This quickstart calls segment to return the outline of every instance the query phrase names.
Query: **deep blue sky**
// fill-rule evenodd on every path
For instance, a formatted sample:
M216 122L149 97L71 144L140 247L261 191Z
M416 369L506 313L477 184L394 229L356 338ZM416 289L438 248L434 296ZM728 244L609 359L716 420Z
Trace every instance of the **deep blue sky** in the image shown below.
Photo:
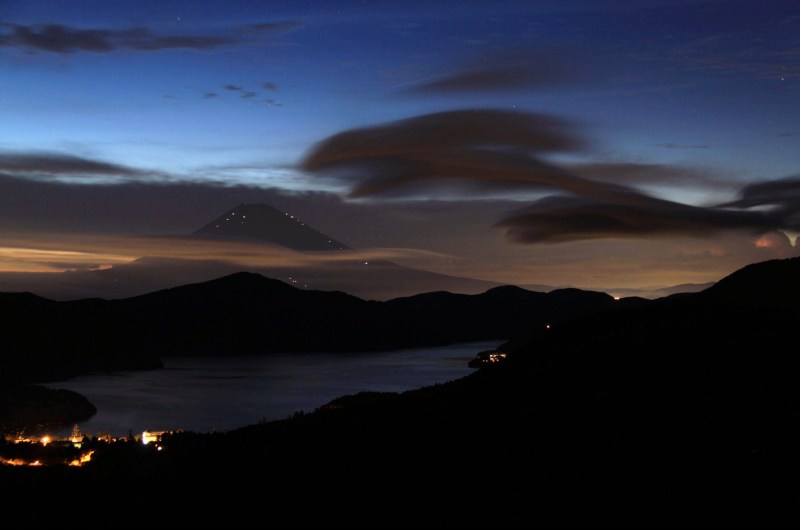
M712 281L750 262L798 254L794 243L800 219L800 5L795 1L664 0L391 2L387 1L3 1L0 11L0 270L58 270L123 263L143 254L171 256L174 244L157 246L140 236L185 234L240 202L269 202L357 249L425 269L518 284L572 285L591 288L638 287Z

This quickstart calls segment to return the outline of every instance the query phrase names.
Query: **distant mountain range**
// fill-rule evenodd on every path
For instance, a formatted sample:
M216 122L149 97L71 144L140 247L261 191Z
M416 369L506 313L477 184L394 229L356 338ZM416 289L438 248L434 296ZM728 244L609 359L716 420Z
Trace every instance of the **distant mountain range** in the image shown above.
M247 267L246 271L277 279L301 288L332 291L343 291L366 300L384 300L435 291L444 291L466 294L477 294L503 284L496 282L442 274L403 266L388 260L365 260L347 257L358 251L310 226L300 219L265 204L243 203L225 212L191 233L183 236L189 240L229 241L273 245L312 255L341 254L337 259L314 260L301 266L281 265ZM241 266L223 259L210 260L171 259L143 256L133 262L99 270L78 270L55 273L0 272L0 292L31 292L50 299L60 301L93 298L115 299L131 297L186 284L206 281L245 270ZM646 290L615 290L614 295L656 298L670 294L676 289L653 288ZM547 292L564 287L537 284L519 286L529 290ZM696 291L708 286L686 285L677 287L683 292Z
M254 273L239 272L213 280L171 288L124 299L86 299L75 301L54 301L26 293L0 293L0 314L7 353L2 359L3 377L29 381L61 379L89 371L159 367L161 356L216 356L313 351L372 351L495 339L502 341L519 335L530 329L588 314L644 304L646 300L631 298L617 301L605 293L568 289L542 293L509 286L493 288L475 296L438 291L384 301L366 301L343 292L303 289Z
M700 284L692 283L679 284L673 286L661 287L655 286L638 288L634 289L632 288L616 287L608 289L605 291L621 297L642 297L650 299L656 299L680 293L692 293L702 291L714 285L714 281ZM532 287L525 286L527 289Z

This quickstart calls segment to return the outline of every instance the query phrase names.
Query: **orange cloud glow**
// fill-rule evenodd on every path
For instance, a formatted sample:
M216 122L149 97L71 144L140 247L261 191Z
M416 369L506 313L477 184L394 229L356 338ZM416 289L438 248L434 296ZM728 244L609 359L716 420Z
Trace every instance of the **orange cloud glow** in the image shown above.
M40 237L34 240L0 238L0 272L60 272L77 269L103 269L114 265L129 263L143 257L200 261L205 260L235 263L247 267L291 266L300 267L339 261L363 261L428 256L445 257L441 254L422 250L398 248L380 248L331 252L299 252L276 245L178 237L128 237L84 236Z

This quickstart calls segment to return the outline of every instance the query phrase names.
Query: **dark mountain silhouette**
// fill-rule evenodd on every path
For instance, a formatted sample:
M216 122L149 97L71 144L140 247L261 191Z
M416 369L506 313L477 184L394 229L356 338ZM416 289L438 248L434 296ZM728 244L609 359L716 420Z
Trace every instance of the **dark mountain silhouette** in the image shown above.
M310 413L218 433L178 433L165 437L161 453L127 446L99 449L92 463L71 476L57 472L38 474L9 473L9 499L29 499L44 484L56 491L75 492L74 484L104 492L103 501L120 508L189 509L198 504L259 514L268 497L272 516L295 516L310 507L327 518L368 523L392 513L395 521L436 520L508 525L525 519L562 525L575 520L597 522L687 521L687 517L759 522L774 509L794 509L800 490L798 485L800 434L800 359L794 346L800 306L797 301L800 258L759 263L736 272L706 290L564 319L547 327L532 318L521 337L497 346L507 357L454 381L402 393L364 393L342 397ZM483 293L483 298L499 298L515 312L527 297L542 297L510 287ZM416 297L437 314L452 307L445 292ZM183 499L151 495L153 489L181 492ZM122 489L99 488L113 480ZM414 300L393 301L410 309Z
M797 276L798 258L782 259L748 265L736 271L703 291L704 297L722 302L749 305L785 307L792 308L800 302L800 277Z
M544 294L511 287L496 288L477 295L435 292L382 302L363 300L343 292L303 289L254 273L240 272L213 280L176 287L126 299L90 299L56 302L28 294L6 294L0 297L0 315L3 319L5 343L11 347L2 361L4 378L32 382L63 379L86 371L160 367L160 356L235 355L314 351L371 351L495 339L501 341L523 334L528 328L596 312L616 309L625 306L604 293L575 290L560 290Z
M243 203L226 212L193 233L197 237L256 241L276 244L300 251L333 251L350 249L346 245L314 229L292 215L278 210L271 206L262 203L254 204Z

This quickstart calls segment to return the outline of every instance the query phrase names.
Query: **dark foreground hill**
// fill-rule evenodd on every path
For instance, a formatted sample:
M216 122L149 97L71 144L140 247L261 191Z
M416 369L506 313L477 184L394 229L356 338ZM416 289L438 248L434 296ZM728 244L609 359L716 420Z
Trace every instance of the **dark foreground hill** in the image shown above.
M296 521L387 522L450 524L466 522L497 525L622 521L640 525L735 520L745 524L771 516L774 509L795 507L800 491L796 478L800 469L800 362L795 345L800 306L800 258L752 265L700 293L669 297L638 308L589 315L530 330L528 336L503 344L506 360L488 365L459 380L409 392L347 395L311 413L222 433L177 433L164 440L162 452L118 447L98 454L88 467L30 474L7 472L16 493L47 485L103 493L103 501L115 506L225 514L267 514Z

